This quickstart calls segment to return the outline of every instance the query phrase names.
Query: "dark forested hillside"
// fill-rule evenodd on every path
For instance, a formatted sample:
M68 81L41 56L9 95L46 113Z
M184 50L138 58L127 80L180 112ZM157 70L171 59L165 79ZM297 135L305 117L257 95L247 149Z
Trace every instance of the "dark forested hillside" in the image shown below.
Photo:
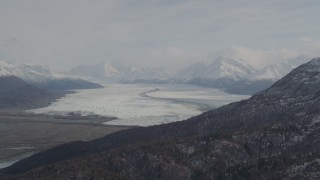
M2 76L4 77L0 77L0 109L13 109L11 108L25 109L37 107L46 106L55 99L61 96L63 94L54 93L44 90L29 84L17 77L13 76Z
M44 179L320 179L320 58L317 58L297 68L266 90L259 93L246 100L230 104L189 119L185 121L163 125L143 128L137 128L120 132L89 142L76 142L60 146L37 154L1 171L3 178Z

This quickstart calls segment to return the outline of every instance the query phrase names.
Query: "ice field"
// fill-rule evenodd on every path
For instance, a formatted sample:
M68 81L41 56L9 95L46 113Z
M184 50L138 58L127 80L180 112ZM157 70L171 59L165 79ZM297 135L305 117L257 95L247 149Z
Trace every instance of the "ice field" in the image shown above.
M72 94L69 94L53 103L49 106L44 108L30 110L36 113L57 114L64 114L72 112L76 112L85 115L92 113L104 116L113 116L118 118L104 123L108 125L130 125L147 126L184 120L190 117L200 114L205 110L210 109L236 101L248 98L248 96L236 95L228 94L216 89L204 88L192 86L174 85L160 85L116 84L110 84L101 89L79 90Z

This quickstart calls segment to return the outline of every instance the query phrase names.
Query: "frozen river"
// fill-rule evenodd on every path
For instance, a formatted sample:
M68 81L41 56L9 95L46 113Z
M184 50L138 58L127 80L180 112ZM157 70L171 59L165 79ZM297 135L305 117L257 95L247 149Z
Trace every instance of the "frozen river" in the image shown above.
M116 119L105 123L105 124L116 125L130 125L147 126L183 120L201 113L206 110L211 109L236 101L248 98L248 96L228 94L222 91L216 89L191 86L177 85L156 85L118 84L110 84L101 89L79 90L62 98L45 108L31 110L36 113L66 114L72 112L76 112L85 115L92 113L97 115L118 117Z

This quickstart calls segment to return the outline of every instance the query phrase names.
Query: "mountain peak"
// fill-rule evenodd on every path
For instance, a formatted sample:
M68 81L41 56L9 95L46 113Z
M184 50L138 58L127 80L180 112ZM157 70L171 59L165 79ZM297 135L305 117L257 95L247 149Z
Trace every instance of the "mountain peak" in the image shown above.
M232 58L224 56L220 56L216 58L216 59L212 62L217 65L230 64L246 64L244 60L235 58Z
M218 76L216 77L225 78L230 78L236 80L244 79L248 77L247 76L255 71L254 68L247 64L244 60L240 59L236 59L220 56L212 63L211 67L217 71L218 72Z

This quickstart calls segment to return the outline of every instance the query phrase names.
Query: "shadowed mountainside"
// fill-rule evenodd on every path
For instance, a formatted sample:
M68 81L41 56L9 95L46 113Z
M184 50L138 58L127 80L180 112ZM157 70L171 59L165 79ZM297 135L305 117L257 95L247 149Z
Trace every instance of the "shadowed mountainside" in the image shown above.
M17 77L13 76L4 76L0 77L0 108L3 109L12 109L10 108L26 109L30 108L46 106L55 99L60 97L64 94L62 93L55 93L44 90L29 84Z

